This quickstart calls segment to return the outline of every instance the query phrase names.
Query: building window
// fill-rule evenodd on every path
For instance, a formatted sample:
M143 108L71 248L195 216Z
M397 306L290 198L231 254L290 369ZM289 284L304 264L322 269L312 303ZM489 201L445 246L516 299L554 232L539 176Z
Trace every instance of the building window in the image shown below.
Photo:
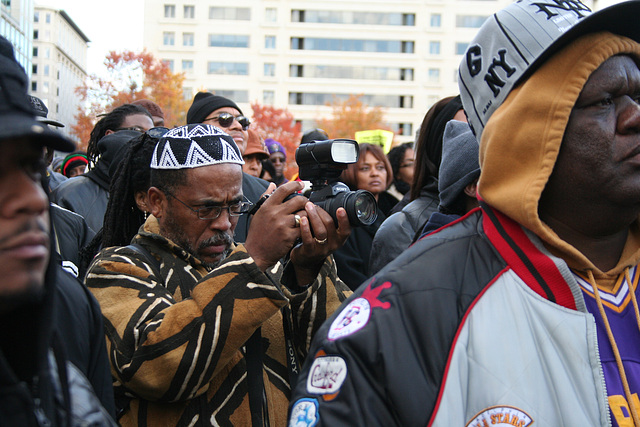
M164 4L164 17L167 18L175 18L175 5Z
M194 46L194 33L183 33L183 46Z
M289 92L289 104L296 105L328 105L336 99L341 100L347 100L350 95L346 93L340 94L329 93ZM365 95L360 98L364 104L371 106L376 106L390 108L413 108L413 96L409 95L402 96L392 95Z
M324 23L354 25L377 25L400 26L415 26L415 14L411 13L366 12L350 11L310 10L305 10L293 9L291 12L291 22L320 23Z
M169 59L162 59L161 61L168 67L171 72L175 71L174 70L174 61Z
M402 41L402 53L414 53L414 42L412 41Z
M266 8L265 11L265 22L268 22L273 23L277 22L277 9L275 8Z
M318 38L306 37L308 38L291 37L290 42L290 48L293 50L310 50L333 51L373 52L392 53L414 53L414 41L380 40L341 39Z
M265 36L265 49L275 49L276 47L276 36Z
M31 84L31 90L32 92L36 92L37 90L37 83L36 81L32 81Z
M193 71L193 60L182 60L182 71L189 73Z
M33 64L32 67L32 74L35 75L37 74L38 68L37 64Z
M47 24L51 23L51 15L50 13L46 13L45 17L45 21Z
M412 136L413 132L412 123L394 123L396 124L392 124L392 129L394 133L399 135L406 136Z
M467 15L456 15L456 27L461 28L480 28L487 18L487 16Z
M464 42L456 42L455 47L456 56L457 55L461 55L465 54L466 51L468 46L468 43Z
M263 93L263 104L266 105L274 105L275 101L275 92L272 90L264 90Z
M232 7L209 7L209 19L224 20L236 20L249 21L251 18L250 8Z
M436 68L432 68L428 69L428 81L431 83L439 83L440 81L440 70Z
M247 35L239 35L217 34L209 34L209 47L221 47L244 48L248 48L249 46L250 37Z
M403 81L413 81L414 79L414 70L411 68L402 68L404 69L400 69L400 80Z
M402 25L405 26L415 26L415 14L403 14L402 17Z
M429 53L432 55L439 55L440 53L440 41L430 41L429 44Z
M249 75L249 63L231 62L227 62L209 61L208 64L208 74L227 75Z
M193 89L191 88L183 88L183 99L187 100L191 100L193 97Z
M44 51L44 57L47 59L49 59L51 55L51 49L48 47L46 47Z
M163 45L168 46L173 46L175 43L175 36L174 32L163 32Z
M39 34L38 30L34 30L33 33L33 39L36 40L39 38Z
M195 17L195 6L191 5L185 5L183 9L183 15L185 19L194 19Z
M217 95L222 96L228 99L230 99L238 103L249 103L249 92L246 90L221 89L209 89L208 91Z
M303 65L292 65L294 64L290 65L290 77L303 77Z
M430 26L434 28L438 28L441 27L441 14L431 14L430 17Z
M50 70L50 66L48 65L44 65L43 71L43 75L45 76L49 76Z
M49 82L43 82L43 93L49 93Z
M39 22L39 11L35 11L34 14L34 22L37 23ZM3 3L4 5L4 2Z
M275 67L276 69L275 63L264 63L264 76L267 77L274 77L275 75Z
M32 50L33 56L33 57L37 57L38 55L38 47L33 47L33 52Z

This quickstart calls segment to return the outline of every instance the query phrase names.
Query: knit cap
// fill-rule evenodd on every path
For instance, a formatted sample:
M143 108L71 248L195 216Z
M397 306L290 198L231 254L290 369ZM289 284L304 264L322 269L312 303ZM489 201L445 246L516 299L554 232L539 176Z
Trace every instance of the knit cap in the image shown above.
M451 208L452 205L468 184L472 183L480 175L479 156L479 145L468 123L455 120L451 120L446 125L443 138L442 153L442 160L439 173L438 187L440 195L440 207Z
M272 154L278 152L284 153L283 154L286 160L287 155L286 151L282 144L275 140L271 138L267 138L264 142L267 147L269 154Z
M202 123L210 113L220 108L227 107L235 108L240 114L244 115L238 106L232 101L224 97L207 92L198 92L195 96L192 104L187 113L187 124L195 124Z

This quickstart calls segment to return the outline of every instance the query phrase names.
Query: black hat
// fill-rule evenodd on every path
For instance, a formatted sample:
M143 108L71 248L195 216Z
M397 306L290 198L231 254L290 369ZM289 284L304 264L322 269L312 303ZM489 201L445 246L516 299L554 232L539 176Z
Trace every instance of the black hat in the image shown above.
M239 107L232 101L224 97L207 92L198 92L195 96L192 104L187 113L187 124L198 124L203 122L210 113L220 108L227 107L235 108L240 114L243 114Z
M324 141L329 139L327 132L322 129L317 128L315 129L309 130L304 133L301 139L301 144L303 144L318 141Z
M44 103L41 99L34 96L29 96L31 104L36 116L36 120L37 120L43 123L57 127L66 127L63 123L52 119L48 119L48 109Z
M75 144L64 135L51 129L44 123L36 120L34 111L27 93L28 80L24 70L15 59L12 44L5 38L0 35L0 140L25 137L34 139L49 147L62 151L71 151L75 149Z

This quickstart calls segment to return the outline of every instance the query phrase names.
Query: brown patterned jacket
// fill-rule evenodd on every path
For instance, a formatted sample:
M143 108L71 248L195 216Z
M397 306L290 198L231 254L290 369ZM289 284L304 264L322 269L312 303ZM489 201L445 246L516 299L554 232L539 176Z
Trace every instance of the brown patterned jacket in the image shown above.
M307 288L295 294L281 283L283 269L279 264L265 274L260 271L241 244L217 267L209 273L198 260L158 233L157 219L150 217L132 242L147 249L160 263L159 278L145 256L128 247L107 248L98 255L89 268L86 278L87 285L99 301L104 316L108 351L116 396L120 400L130 398L129 407L118 421L124 426L252 425L248 394L245 341L261 326L263 350L263 375L270 426L286 426L290 389L283 324L283 307L290 306L294 345L300 359L306 356L313 334L351 292L337 277L332 258L327 258L316 280Z

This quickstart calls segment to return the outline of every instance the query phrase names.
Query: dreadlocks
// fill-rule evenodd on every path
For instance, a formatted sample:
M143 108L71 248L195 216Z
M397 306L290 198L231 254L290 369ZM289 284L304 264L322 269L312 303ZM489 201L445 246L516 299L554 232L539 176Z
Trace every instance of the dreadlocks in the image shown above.
M124 157L118 167L115 180L110 184L109 199L105 214L103 227L89 244L80 251L80 273L79 277L83 277L91 261L101 248L113 246L124 246L129 245L131 240L137 233L139 228L144 222L144 215L139 209L136 203L135 194L140 191L146 192L150 185L150 165L153 151L158 139L151 137L146 133L130 141Z
M89 162L89 169L94 167L100 154L98 150L98 141L104 137L107 131L115 131L119 130L128 116L141 114L152 118L151 114L143 107L139 105L129 104L125 104L116 108L101 118L94 127L90 135L87 148L87 154Z

